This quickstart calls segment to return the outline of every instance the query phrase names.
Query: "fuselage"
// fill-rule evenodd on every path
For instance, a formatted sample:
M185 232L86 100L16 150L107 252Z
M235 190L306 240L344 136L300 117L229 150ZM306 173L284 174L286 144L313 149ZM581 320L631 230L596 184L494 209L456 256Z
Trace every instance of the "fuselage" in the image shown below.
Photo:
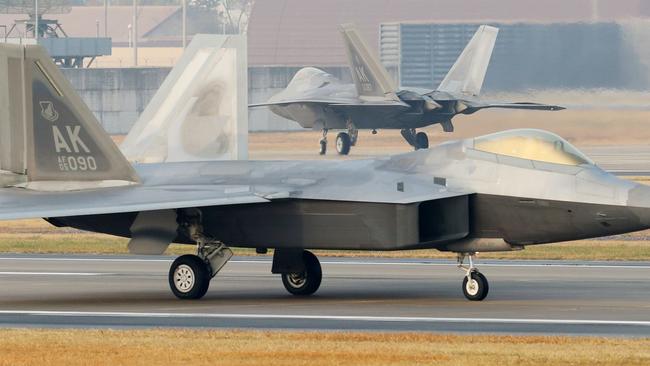
M269 203L203 207L205 227L209 234L234 247L383 250L425 248L459 251L476 244L477 239L498 239L484 250L509 250L523 246L611 235L650 228L650 187L620 179L600 169L585 157L553 155L545 161L507 155L502 151L488 151L496 146L478 138L446 143L436 147L395 156L361 160L331 161L237 161L186 163L144 164L135 167L144 185L177 187L210 185L246 187L255 194L271 198ZM53 219L59 224L128 237L136 213L61 218ZM191 243L190 239L179 235L176 242ZM555 148L565 140L550 141Z
M270 110L277 115L296 122L303 128L322 129L347 129L348 121L352 121L357 129L395 129L418 128L450 120L458 112L457 101L449 94L429 91L429 97L422 91L405 88L397 93L398 97L408 108L397 108L393 105L382 105L367 103L359 98L355 85L343 83L337 78L321 70L309 67L299 70L285 90L271 97L268 101ZM440 97L435 101L430 97L436 95Z

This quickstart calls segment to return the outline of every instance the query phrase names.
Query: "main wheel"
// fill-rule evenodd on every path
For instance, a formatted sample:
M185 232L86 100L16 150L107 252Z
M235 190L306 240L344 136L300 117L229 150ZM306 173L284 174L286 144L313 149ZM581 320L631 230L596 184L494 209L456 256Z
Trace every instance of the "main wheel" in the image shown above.
M489 290L489 285L487 280L485 276L479 272L474 271L470 274L470 278L465 277L462 284L463 292L466 298L471 301L481 301L487 297Z
M416 150L421 149L426 149L429 147L429 143L427 134L424 132L418 132L415 136L415 148Z
M211 277L211 272L209 267L202 259L195 255L184 255L177 258L171 265L168 278L170 287L174 295L181 299L200 299L205 295L208 289Z
M303 251L303 258L305 269L303 272L295 273L282 273L282 281L285 288L291 294L299 296L307 296L316 292L321 284L322 276L322 270L319 261L315 255L308 251Z
M348 155L350 151L351 143L351 139L348 133L344 132L340 132L337 136L336 141L336 146L337 152L341 155Z

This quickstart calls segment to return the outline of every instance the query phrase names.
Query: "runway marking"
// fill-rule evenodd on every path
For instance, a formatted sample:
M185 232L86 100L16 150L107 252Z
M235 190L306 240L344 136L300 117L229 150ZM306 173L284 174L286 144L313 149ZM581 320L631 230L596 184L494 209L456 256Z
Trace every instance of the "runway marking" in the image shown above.
M58 276L96 276L109 275L113 275L113 273L91 272L35 272L13 271L0 271L0 275L35 275Z
M484 263L478 262L478 267L542 267L565 268L584 268L607 269L650 269L650 265L607 264L589 263L508 263ZM58 262L62 261L81 262L110 262L167 263L171 263L174 259L156 259L126 258L48 258L26 257L0 257L0 261L47 261ZM361 261L357 260L341 261L323 260L319 263L330 265L353 265L376 266L380 265L397 266L441 266L445 267L450 266L457 266L456 262L432 262L420 261L406 262L389 261L385 262L379 261ZM267 265L271 264L271 260L232 260L228 263L257 264L262 264Z
M452 323L487 323L520 324L561 325L591 325L622 326L650 326L650 321L608 320L578 319L498 318L469 318L447 317L421 317L377 316L311 315L287 314L241 314L235 313L215 314L193 313L167 313L145 312L110 312L76 311L18 310L0 310L0 315L56 316L65 317L96 317L155 318L204 318L227 319L257 319L280 320L314 320L337 321L380 322L403 322Z

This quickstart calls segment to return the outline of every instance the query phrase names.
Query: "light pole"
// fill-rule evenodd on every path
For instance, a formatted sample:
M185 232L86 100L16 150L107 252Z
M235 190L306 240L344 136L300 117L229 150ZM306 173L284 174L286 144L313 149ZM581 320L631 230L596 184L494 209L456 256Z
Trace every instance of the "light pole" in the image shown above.
M35 11L34 9L35 17L35 22L34 35L34 39L38 40L39 36L38 32L39 26L39 17L38 0L35 0Z
M138 34L138 28L137 23L138 25L137 17L138 19L137 13L138 9L137 0L133 0L133 23L132 32L133 34L132 38L133 46L133 65L136 66L138 65L138 48L137 44Z
M185 49L187 40L186 41L187 36L186 31L187 9L186 4L187 0L181 0L182 2L182 45L183 49Z
M108 37L108 0L104 0L104 37Z

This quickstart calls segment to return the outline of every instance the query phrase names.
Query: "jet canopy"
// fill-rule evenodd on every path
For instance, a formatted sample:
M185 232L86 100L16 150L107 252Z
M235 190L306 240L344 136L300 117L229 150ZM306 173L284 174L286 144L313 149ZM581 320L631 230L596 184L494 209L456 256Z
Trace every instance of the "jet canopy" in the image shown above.
M559 164L575 166L585 164L595 164L590 159L567 141L555 134L546 131L534 129L516 129L496 133L479 137L474 139L474 149L481 151L524 159Z
M311 67L301 68L294 76L287 87L293 91L302 91L321 88L331 83L333 78L333 76L319 69Z

